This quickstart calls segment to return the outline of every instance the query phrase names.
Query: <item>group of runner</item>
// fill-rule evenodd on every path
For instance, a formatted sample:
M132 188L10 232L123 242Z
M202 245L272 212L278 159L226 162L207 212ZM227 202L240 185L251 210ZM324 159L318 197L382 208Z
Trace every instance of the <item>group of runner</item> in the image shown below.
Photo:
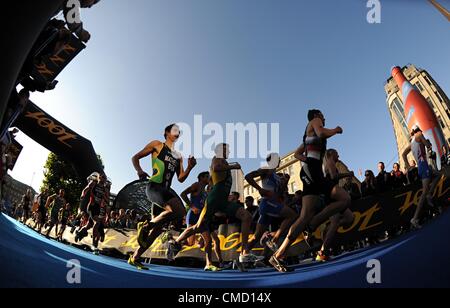
M127 262L140 269L148 269L139 259L162 233L164 225L186 219L187 228L178 238L169 240L167 254L170 261L181 251L184 242L192 246L195 242L195 235L200 234L202 239L200 245L205 248L206 258L205 271L219 271L224 267L220 249L220 241L217 235L217 217L225 217L238 220L241 224L241 251L238 261L239 265L262 261L265 257L253 255L252 250L259 242L274 252L268 262L279 272L287 272L288 268L285 261L290 247L302 234L307 244L312 246L313 232L330 219L322 235L323 245L317 254L316 261L328 261L338 228L353 223L354 218L351 209L351 198L348 192L339 186L339 181L344 178L354 178L354 173L339 174L336 165L339 161L339 154L335 149L327 149L327 140L344 132L340 126L333 129L325 128L325 117L320 110L309 110L308 121L302 143L295 153L295 157L302 165L300 177L303 183L302 207L299 215L288 205L285 199L289 177L277 172L281 162L279 154L274 153L267 156L267 166L249 173L246 177L247 182L259 192L262 198L259 207L260 217L258 221L255 234L250 238L252 215L240 205L229 200L232 184L232 170L241 170L241 165L227 162L230 152L228 144L219 144L215 149L215 155L211 162L210 171L200 173L197 182L184 191L181 198L171 189L172 179L177 174L178 181L184 183L197 163L194 157L189 158L187 167L185 170L182 155L175 150L174 146L180 135L179 127L174 123L165 129L165 142L153 141L133 157L133 164L140 179L149 179L147 186L147 197L160 211L138 224L138 239L139 247ZM421 134L420 128L414 127L412 134L412 143L405 153L405 167L410 168L406 156L411 149L419 166L419 174L423 182L424 193L411 224L415 228L419 227L419 218L425 201L431 203L432 175L426 160L425 148L432 146ZM147 156L152 156L153 173L151 178L143 170L139 161ZM273 234L266 232L274 217L282 221L279 229ZM213 265L212 246L219 261L219 266ZM183 205L182 199L189 206L188 214ZM262 181L260 186L257 181L258 177ZM277 245L284 236L284 241Z

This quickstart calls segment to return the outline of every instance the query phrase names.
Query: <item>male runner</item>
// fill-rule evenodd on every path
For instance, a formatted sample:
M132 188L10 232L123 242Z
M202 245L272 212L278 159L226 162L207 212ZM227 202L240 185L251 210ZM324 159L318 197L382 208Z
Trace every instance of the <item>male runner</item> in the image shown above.
M64 189L60 189L58 193L53 195L48 198L46 204L46 208L50 210L48 210L49 216L49 225L48 229L46 233L46 237L49 237L52 229L55 225L55 233L57 236L58 232L59 217L58 217L60 208L63 208L66 203L66 201L64 197L65 193Z
M149 175L145 173L140 165L140 160L151 155L153 168L153 175L149 180L146 191L147 198L162 210L160 214L153 218L151 221L147 220L138 224L138 242L140 246L129 259L128 263L140 269L148 269L138 260L142 255L153 243L162 232L164 225L171 222L177 222L183 219L186 215L186 211L178 195L171 188L172 180L176 173L179 182L184 183L191 171L196 165L196 161L194 157L189 157L187 169L185 171L182 156L174 149L175 143L180 138L180 132L179 128L175 123L165 128L164 135L165 141L152 141L141 151L132 158L133 165L140 179L148 179Z
M42 228L45 223L47 214L46 203L48 196L48 190L46 187L37 198L37 201L39 205L38 210L38 232L41 233Z
M432 197L435 188L439 180L438 176L433 179L433 173L427 161L427 153L426 148L431 149L432 145L430 141L425 138L422 131L419 126L415 125L412 129L411 133L412 137L411 144L404 151L402 156L404 161L407 173L411 167L408 161L408 155L411 151L417 164L419 177L422 182L423 191L414 215L410 222L412 227L416 229L421 228L420 221L420 216L426 200L433 207Z
M316 261L324 262L328 261L330 256L336 234L339 227L353 223L354 217L353 213L348 207L345 210L331 217L331 222L324 232L323 239L323 245L317 256ZM336 164L339 162L339 155L337 151L333 149L326 150L324 157L324 170L326 181L330 183L329 185L340 190L339 183L341 179L354 177L354 172L339 174ZM351 200L350 194L346 191L347 196L343 193L338 195L338 197L342 197L342 200L334 200L337 201L341 201L345 202L349 199ZM326 200L327 205L332 200Z
M285 205L283 196L288 184L285 177L279 176L276 172L281 162L279 155L274 153L267 157L268 166L249 173L245 178L252 187L256 188L262 197L259 207L259 212L260 216L254 236L249 242L249 249L252 249L261 239L271 223L272 218L282 218L283 220L280 227L273 237L267 235L263 243L275 253L278 248L277 243L281 236L285 235L297 216L294 210ZM263 184L259 186L255 179L259 177Z
M229 202L228 198L230 194L232 185L232 179L231 170L240 170L241 166L238 163L230 164L227 161L230 153L228 144L218 144L215 150L215 156L212 161L211 167L212 189L208 195L206 203L202 211L198 222L196 226L186 229L177 240L169 243L171 249L175 256L181 249L181 243L187 238L196 233L201 232L202 228L212 229L211 224L216 213L225 213L228 218L236 218L241 221L242 247L242 251L239 257L239 262L244 263L250 263L260 261L265 257L258 257L251 253L248 244L248 239L251 225L252 217L248 211L238 204ZM207 257L207 262L205 270L210 270L213 266L211 262L211 238L205 235L205 250Z
M350 203L350 199L343 201L336 201L325 207L319 214L321 202L321 195L324 195L327 200L346 200L343 195L347 195L345 191L331 185L325 181L323 170L323 156L326 150L327 139L344 132L340 126L333 129L324 128L325 119L321 111L317 110L310 110L308 113L308 123L303 140L303 143L296 152L295 157L302 162L302 168L300 176L302 180L304 188L302 200L302 210L300 216L292 226L287 237L278 251L271 257L270 262L278 271L283 272L287 271L283 261L287 254L289 248L295 241L302 232L308 229L313 230L308 225L315 219L320 224L324 222L332 216L346 209Z
M59 219L60 229L58 234L57 232L57 240L61 242L62 242L63 238L63 235L67 225L68 220L71 214L71 208L69 203L67 203L64 207L60 209L59 214Z
M88 224L76 233L75 240L76 242L81 240L88 235L88 230L93 227L93 238L94 254L98 254L98 244L100 237L100 227L106 211L106 207L109 201L109 191L106 184L107 178L105 174L100 174L97 181L94 180L89 183L86 189L88 190L89 198L89 202L87 207L87 211L90 217Z
M199 218L205 202L207 197L206 188L210 180L210 176L209 172L203 172L198 175L198 181L185 190L180 195L184 202L189 206L189 210L186 217L186 224L188 228L197 224ZM195 243L195 234L187 239L188 246L193 246ZM190 198L187 196L190 195Z

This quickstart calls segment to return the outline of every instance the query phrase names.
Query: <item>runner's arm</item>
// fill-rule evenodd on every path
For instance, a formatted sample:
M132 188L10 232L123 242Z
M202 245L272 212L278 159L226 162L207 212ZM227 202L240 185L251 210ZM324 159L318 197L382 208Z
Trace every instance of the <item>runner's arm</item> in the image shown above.
M158 147L162 145L163 144L159 141L152 141L152 142L148 144L145 148L133 156L132 159L133 166L135 169L140 179L148 178L149 177L147 173L145 173L141 167L140 163L140 159L147 157L153 153Z
M403 151L402 155L402 158L404 162L405 166L405 170L409 170L411 167L408 161L408 157L407 157L408 155L411 151L411 145L410 145Z
M317 136L321 138L326 139L330 138L336 135L337 134L342 133L342 129L339 127L332 129L324 128L323 125L322 121L319 119L314 119L311 124Z
M211 166L213 171L216 172L221 172L233 170L240 170L241 168L240 164L236 163L237 164L230 164L226 163L226 160L217 158L214 158Z
M188 165L186 169L184 169L183 159L181 156L180 161L180 167L178 173L177 171L178 177L178 179L180 183L184 183L188 177L193 168L196 166L197 162L195 158L194 157L190 157L188 160Z
M180 196L187 206L192 207L192 205L188 197L188 195L189 195L196 191L196 184L194 184L192 185L183 191L180 195Z
M256 182L255 178L259 177L261 178L268 175L269 170L266 170L260 169L255 171L251 172L245 176L246 181L259 192L262 197L267 197L269 198L273 196L273 192L264 189Z
M295 158L300 161L305 162L307 158L306 157L304 154L306 149L304 143L300 145L300 146L296 151L294 155Z

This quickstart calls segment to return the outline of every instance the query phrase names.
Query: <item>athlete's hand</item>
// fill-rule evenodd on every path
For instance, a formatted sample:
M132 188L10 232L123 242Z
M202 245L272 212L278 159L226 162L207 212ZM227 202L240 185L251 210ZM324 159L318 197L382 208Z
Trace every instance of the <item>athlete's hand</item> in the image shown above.
M197 159L196 161L195 157L191 156L190 158L189 156L188 163L188 167L189 169L193 169L197 164Z
M343 129L339 126L335 128L336 134L343 134Z
M150 177L146 172L142 171L138 171L138 173L137 174L140 180L145 180L149 178Z

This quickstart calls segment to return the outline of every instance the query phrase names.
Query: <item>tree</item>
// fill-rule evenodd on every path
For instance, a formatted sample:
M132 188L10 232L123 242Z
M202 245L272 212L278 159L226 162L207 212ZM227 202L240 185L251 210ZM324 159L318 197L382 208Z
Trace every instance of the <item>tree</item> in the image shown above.
M44 167L44 178L41 191L46 187L49 191L49 195L56 194L61 189L65 189L65 200L71 205L74 210L78 209L81 193L87 184L86 179L78 175L75 169L71 163L64 160L53 153L50 153ZM99 159L103 167L102 158L98 155Z

